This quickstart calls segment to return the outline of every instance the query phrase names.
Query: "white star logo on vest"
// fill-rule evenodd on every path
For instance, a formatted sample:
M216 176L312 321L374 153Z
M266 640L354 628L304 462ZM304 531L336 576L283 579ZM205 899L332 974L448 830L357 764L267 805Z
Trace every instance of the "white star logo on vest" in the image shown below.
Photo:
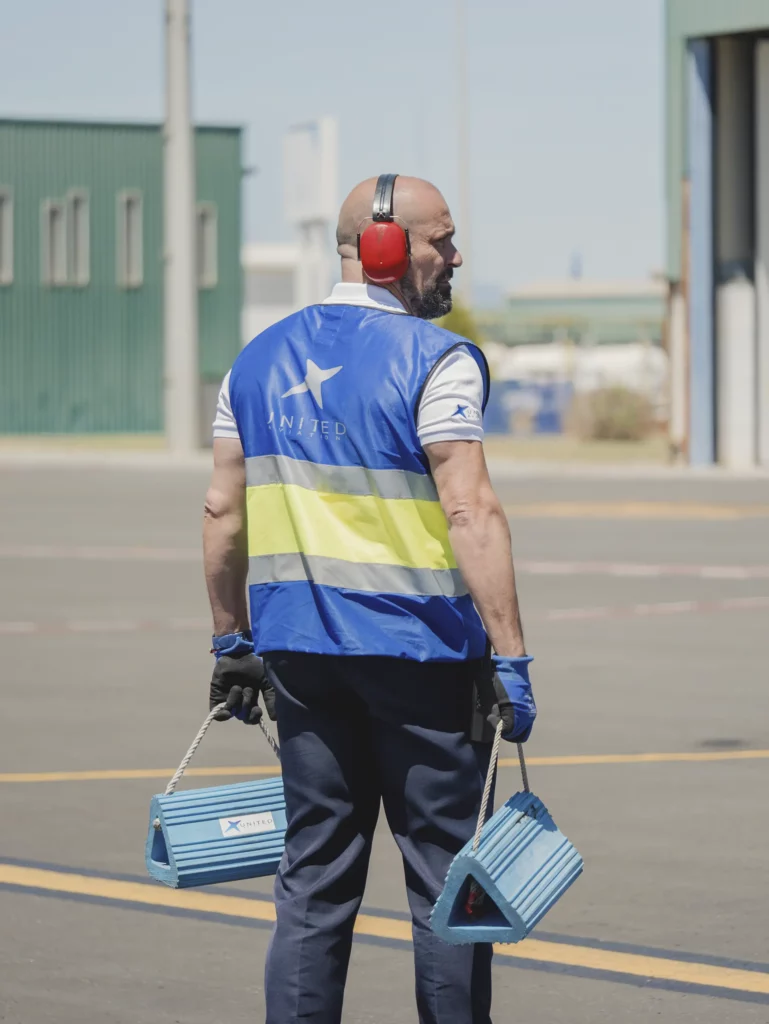
M309 392L311 393L319 408L323 409L322 392L322 384L334 376L344 367L340 365L329 369L322 369L309 358L306 363L306 373L303 381L286 391L281 397L284 398Z

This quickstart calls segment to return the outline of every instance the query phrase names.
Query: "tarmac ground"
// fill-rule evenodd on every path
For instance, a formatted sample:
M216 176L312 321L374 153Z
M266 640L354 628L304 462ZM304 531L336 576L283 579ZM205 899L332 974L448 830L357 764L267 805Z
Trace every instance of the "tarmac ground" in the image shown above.
M495 956L495 1021L528 1024L670 1021L685 1024L768 1024L769 1013L769 478L558 476L500 474L499 490L510 518L539 718L527 748L532 786L585 858L585 873L529 938ZM207 476L202 463L171 471L126 464L86 466L65 460L51 465L19 462L0 468L0 1017L4 1024L243 1024L263 1019L263 965L271 921L271 879L176 893L147 879L143 857L150 797L163 788L207 711L210 627L200 561L200 517ZM400 861L382 820L351 967L345 1013L349 1024L404 1024L415 1020L410 937ZM198 753L187 786L211 785L278 770L260 734L234 723L215 725ZM502 800L519 788L514 748L507 748L497 789Z

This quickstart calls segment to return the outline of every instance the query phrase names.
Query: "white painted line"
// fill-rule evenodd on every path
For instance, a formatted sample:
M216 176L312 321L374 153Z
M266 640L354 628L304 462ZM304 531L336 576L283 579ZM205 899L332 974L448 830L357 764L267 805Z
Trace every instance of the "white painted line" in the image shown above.
M769 565L745 566L720 566L673 564L559 561L548 562L544 561L516 560L516 571L533 575L606 575L618 577L683 577L725 579L769 579Z
M207 618L172 618L168 624L168 628L174 631L193 631L201 629L210 631L211 625L211 620Z
M109 546L20 545L0 544L0 559L38 560L132 561L175 562L198 562L202 560L201 548L178 548L137 546L133 547Z
M549 621L574 621L611 618L612 619L698 613L710 613L722 611L754 610L769 607L769 596L757 596L756 597L730 598L711 602L703 601L691 601L663 602L651 604L640 603L632 606L561 609L550 610L543 616L534 616L534 618L543 618Z
M703 578L724 579L743 579L750 578L751 574L750 570L743 567L727 566L704 566L701 573ZM759 569L758 575L762 575Z
M610 617L612 613L610 608L602 607L594 607L592 608L580 608L553 610L547 612L546 617L550 621L567 620L574 620L597 619Z
M656 607L657 614L674 614L697 611L702 607L704 611L705 605L692 601L680 601L676 602L667 602L659 603Z
M140 623L129 620L103 620L90 619L86 620L66 620L63 625L65 631L77 633L92 633L133 632L140 628Z
M553 609L532 615L531 618L542 621L582 621L670 615L692 613L710 613L722 611L747 611L769 607L769 596L730 598L712 602L688 600L612 607L604 606ZM110 633L157 632L167 631L184 632L210 631L210 619L198 617L150 620L109 620L87 619L51 621L0 621L0 636L73 633L77 634Z
M519 572L541 575L573 575L580 572L580 564L575 562L552 562L536 561L516 560L515 565L516 571Z
M607 567L610 575L624 577L656 577L663 574L663 567L659 565L633 564L611 564Z
M724 599L721 603L724 608L729 610L736 609L747 609L769 607L769 598L757 596L753 597L739 597Z
M37 632L39 627L36 623L27 621L25 622L0 622L0 635L23 635Z
M743 566L728 566L557 560L551 561L516 559L516 569L520 574L541 575L606 575L616 577L684 577L743 580L748 579L769 579L769 565ZM132 561L182 563L199 563L202 559L201 549L141 546L87 546L0 544L0 559L39 560Z

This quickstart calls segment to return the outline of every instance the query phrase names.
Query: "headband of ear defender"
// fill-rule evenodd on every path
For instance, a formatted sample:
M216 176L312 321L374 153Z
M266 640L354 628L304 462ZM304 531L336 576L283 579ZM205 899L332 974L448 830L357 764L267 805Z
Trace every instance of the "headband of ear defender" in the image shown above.
M392 284L401 279L408 270L411 250L408 230L396 222L393 209L394 187L397 174L381 174L378 179L373 200L372 223L357 235L358 258L367 277L376 284Z

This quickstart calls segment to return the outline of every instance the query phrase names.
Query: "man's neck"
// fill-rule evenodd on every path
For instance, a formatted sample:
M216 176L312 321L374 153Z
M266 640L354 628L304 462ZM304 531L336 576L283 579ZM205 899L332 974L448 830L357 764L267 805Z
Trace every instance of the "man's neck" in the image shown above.
M341 277L342 283L361 284L375 284L367 279L363 273L360 261L342 258L341 263ZM402 291L397 285L382 284L376 286L384 289L394 296L407 312L412 313L409 303Z

